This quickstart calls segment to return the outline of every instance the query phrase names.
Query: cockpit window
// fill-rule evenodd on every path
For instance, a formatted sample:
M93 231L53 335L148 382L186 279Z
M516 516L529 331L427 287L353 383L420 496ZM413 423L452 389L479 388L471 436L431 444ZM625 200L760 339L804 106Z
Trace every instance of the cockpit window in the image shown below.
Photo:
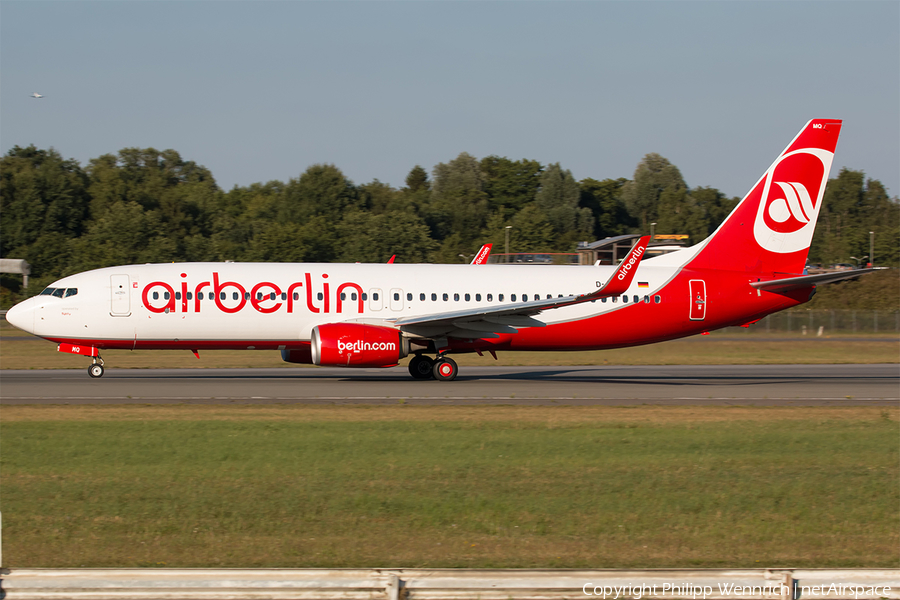
M67 298L71 296L77 295L79 289L75 288L67 288L65 292L65 297Z
M44 296L42 295L52 295L56 291L55 288L47 287L38 295Z
M53 291L51 295L55 297L62 298L63 298L65 290L65 288L58 288Z

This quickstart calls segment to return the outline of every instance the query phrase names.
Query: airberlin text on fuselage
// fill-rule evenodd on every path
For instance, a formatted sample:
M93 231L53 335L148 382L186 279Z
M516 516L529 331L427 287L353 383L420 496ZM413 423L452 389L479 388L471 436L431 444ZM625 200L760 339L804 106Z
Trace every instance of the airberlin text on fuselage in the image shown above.
M339 284L332 299L327 273L322 275L318 291L313 289L312 273L304 273L304 282L294 282L283 288L272 282L260 282L248 288L237 282L220 280L219 272L213 272L210 281L203 281L190 288L186 280L187 274L181 273L182 282L174 285L161 281L155 281L144 286L142 293L143 305L153 313L192 312L197 313L215 307L224 313L236 313L244 309L248 303L257 311L264 314L273 313L283 308L289 313L304 309L314 313L331 313L333 299L336 313L342 313L345 302L356 307L357 312L362 313L364 308L363 292L360 285L350 282ZM158 297L152 297L155 291Z

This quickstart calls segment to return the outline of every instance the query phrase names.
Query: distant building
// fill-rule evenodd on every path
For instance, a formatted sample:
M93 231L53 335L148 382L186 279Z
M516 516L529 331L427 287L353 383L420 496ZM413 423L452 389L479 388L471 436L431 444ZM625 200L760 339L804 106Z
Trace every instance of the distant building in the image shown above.
M23 274L23 287L27 289L29 281L28 278L30 274L30 265L24 259L0 259L0 273Z

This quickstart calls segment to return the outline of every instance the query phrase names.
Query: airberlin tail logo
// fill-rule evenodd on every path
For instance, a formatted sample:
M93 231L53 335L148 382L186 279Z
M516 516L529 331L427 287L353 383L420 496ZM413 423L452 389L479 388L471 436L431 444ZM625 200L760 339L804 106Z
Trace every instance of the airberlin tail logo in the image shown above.
M789 253L809 248L833 156L831 152L816 148L806 148L787 153L768 171L764 179L762 195L754 225L754 237L762 248L777 253Z

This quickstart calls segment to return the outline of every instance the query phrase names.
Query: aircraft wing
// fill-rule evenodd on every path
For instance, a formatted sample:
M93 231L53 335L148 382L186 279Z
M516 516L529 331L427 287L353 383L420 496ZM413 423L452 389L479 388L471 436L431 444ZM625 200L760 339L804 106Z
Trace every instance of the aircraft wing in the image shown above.
M492 244L484 244L478 252L473 259L470 264L486 264L490 255L492 247Z
M450 337L466 339L497 338L499 333L516 333L519 328L542 327L546 324L533 317L544 311L593 301L601 298L620 295L628 289L635 275L640 259L647 247L649 236L643 236L635 245L606 283L594 292L579 295L479 308L388 320L405 332L428 338L443 338Z
M873 268L859 269L849 271L844 271L811 275L807 275L767 281L751 282L750 285L755 288L774 293L781 293L803 288L807 288L813 285L818 285L832 283L844 280L855 278L861 275L885 269L885 267L877 267Z

